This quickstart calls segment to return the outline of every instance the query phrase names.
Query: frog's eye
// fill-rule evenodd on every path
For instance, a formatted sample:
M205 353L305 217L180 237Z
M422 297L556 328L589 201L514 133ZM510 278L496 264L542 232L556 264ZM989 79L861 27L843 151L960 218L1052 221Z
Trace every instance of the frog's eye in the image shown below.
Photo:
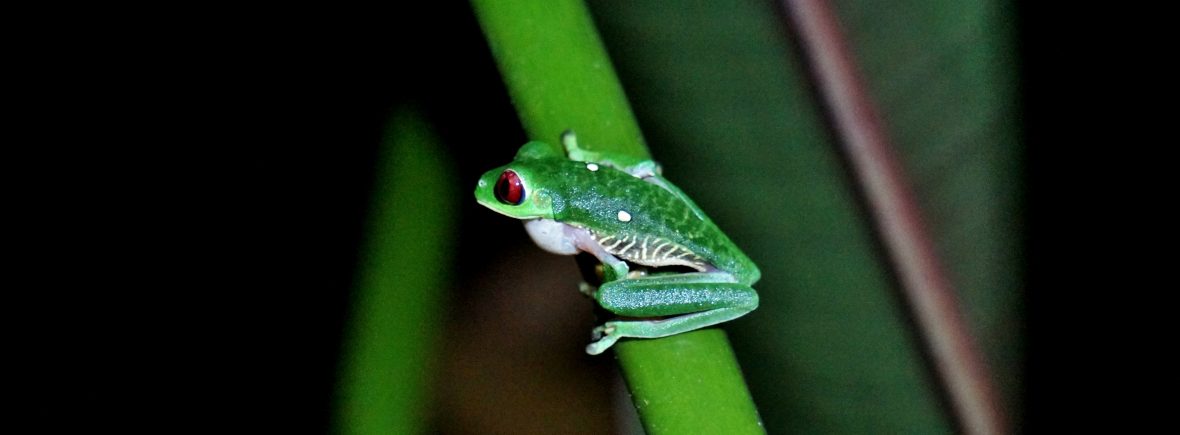
M495 187L495 195L498 200L503 203L513 205L518 205L523 202L525 194L523 184L518 174L511 170L505 170L500 176Z

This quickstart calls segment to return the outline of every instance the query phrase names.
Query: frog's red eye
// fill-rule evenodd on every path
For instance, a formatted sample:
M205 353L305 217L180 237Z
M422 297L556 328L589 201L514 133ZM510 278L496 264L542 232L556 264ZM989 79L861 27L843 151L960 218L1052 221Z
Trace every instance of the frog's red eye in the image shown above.
M518 174L511 170L505 170L500 176L495 187L495 195L498 200L503 203L513 205L518 205L523 202L525 194L523 184Z

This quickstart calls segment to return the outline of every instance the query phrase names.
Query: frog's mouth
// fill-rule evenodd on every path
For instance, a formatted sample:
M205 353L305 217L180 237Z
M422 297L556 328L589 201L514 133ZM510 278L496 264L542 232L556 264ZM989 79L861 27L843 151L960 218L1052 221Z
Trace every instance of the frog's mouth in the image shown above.
M541 219L543 216L539 214L532 215L524 214L519 214L520 206L511 206L503 204L493 200L488 200L481 198L477 198L477 202L487 208L499 214L515 219L528 221L527 220Z

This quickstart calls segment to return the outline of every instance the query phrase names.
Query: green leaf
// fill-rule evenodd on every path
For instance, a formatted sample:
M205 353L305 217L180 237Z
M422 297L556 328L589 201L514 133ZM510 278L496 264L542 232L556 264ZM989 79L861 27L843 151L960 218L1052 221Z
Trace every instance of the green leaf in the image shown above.
M435 182L450 177L451 168L440 152L438 141L425 122L412 110L402 109L391 118L388 131L382 145L369 218L347 334L338 391L336 432L349 434L420 433L425 426L426 399L433 349L442 326L439 316L441 297L446 288L454 222L460 197L453 189L453 184Z

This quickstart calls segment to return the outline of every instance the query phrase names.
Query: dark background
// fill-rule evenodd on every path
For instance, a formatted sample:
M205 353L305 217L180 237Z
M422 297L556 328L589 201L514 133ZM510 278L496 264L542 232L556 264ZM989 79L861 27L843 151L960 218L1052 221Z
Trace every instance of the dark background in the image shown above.
M356 258L337 254L356 251L373 179L373 158L387 116L395 105L410 101L423 109L457 159L456 172L472 178L505 157L482 145L488 138L525 140L474 20L461 1L432 6L394 6L357 11L308 9L172 11L143 22L121 18L96 23L82 10L50 21L62 29L27 47L28 61L11 65L28 75L14 86L28 93L30 105L16 121L38 138L19 142L48 164L19 177L18 191L29 192L30 244L15 267L35 280L29 291L13 290L33 299L30 313L10 304L24 326L16 329L30 366L15 376L32 388L20 398L32 411L22 414L47 431L72 426L159 430L214 429L319 432L328 428L335 371ZM1136 398L1117 382L1105 381L1105 361L1133 347L1110 330L1123 306L1109 294L1129 285L1108 259L1110 252L1135 251L1113 227L1139 202L1127 199L1121 163L1140 159L1108 110L1124 106L1123 75L1107 75L1123 58L1090 19L1063 19L1058 8L1019 8L1021 115L1025 145L1026 287L1063 290L1026 293L1025 431L1056 429L1092 408L1101 417L1121 412L1112 397ZM457 271L496 251L459 250ZM466 241L482 234L464 223Z

